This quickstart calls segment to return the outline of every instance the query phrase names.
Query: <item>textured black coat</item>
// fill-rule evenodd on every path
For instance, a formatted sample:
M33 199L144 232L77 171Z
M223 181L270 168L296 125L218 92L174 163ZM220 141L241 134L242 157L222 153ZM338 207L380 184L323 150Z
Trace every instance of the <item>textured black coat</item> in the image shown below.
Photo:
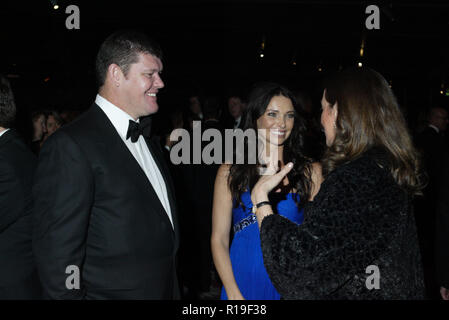
M355 160L339 167L328 175L314 201L306 205L304 222L300 227L279 215L272 215L265 218L261 226L261 242L266 269L275 287L284 299L423 299L423 278L416 229L409 196L395 182L386 168L385 158L382 152L372 150ZM371 265L378 266L380 273L380 288L368 290L366 284L372 272L367 273L366 268Z
M437 203L436 218L436 268L438 285L449 289L449 166L446 166L441 174L443 178ZM447 165L449 162L449 153L447 153L444 159Z

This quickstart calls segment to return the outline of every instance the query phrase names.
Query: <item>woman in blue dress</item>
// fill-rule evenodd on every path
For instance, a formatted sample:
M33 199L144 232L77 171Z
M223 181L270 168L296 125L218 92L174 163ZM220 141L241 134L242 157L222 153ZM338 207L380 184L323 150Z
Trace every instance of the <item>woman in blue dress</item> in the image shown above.
M223 284L221 299L238 300L277 300L281 297L272 284L265 269L262 256L259 231L255 215L252 211L253 205L250 192L255 183L263 172L263 163L267 163L276 156L281 168L291 160L295 165L291 172L270 195L270 203L280 214L300 225L304 219L302 207L305 202L313 198L319 188L321 172L320 167L303 154L305 125L297 110L294 95L286 88L274 83L262 83L255 86L250 94L247 107L243 116L245 120L243 130L255 130L258 141L258 158L255 165L251 163L248 145L255 142L245 140L244 164L224 164L219 168L215 183L213 209L211 246L215 266ZM232 244L230 247L231 230L233 235Z

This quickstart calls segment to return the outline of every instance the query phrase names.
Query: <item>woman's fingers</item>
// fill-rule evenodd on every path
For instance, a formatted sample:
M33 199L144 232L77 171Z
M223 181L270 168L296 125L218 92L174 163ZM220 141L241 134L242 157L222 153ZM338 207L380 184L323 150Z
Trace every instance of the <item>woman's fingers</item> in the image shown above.
M290 163L285 166L280 171L276 173L277 170L273 165L269 170L273 172L271 175L266 175L261 177L258 183L262 184L261 185L262 190L268 193L269 192L279 184L283 179L291 170L294 164Z
M283 168L278 172L274 174L270 175L265 175L261 176L251 192L251 199L254 204L258 203L260 199L266 200L269 192L275 188L290 171L293 167L293 163L290 162Z
M291 162L285 166L278 172L274 175L276 178L277 183L279 184L286 175L290 172L293 167L293 163ZM278 166L275 167L276 171L277 171Z

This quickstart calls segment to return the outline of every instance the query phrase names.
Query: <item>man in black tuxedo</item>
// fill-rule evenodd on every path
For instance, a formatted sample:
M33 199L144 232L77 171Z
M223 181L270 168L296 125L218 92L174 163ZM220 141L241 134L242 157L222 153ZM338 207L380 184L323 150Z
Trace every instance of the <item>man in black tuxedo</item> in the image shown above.
M157 94L164 84L160 77L162 69L162 53L158 46L141 33L122 30L111 35L101 45L96 61L96 67L99 89L95 102L87 112L71 123L61 128L46 141L41 151L33 191L35 202L33 243L40 277L42 281L46 298L61 299L176 299L180 297L176 272L175 259L179 241L179 233L172 182L157 138L149 138L148 116L158 111Z
M40 285L32 255L31 228L32 196L31 197L32 179L35 171L36 161L34 154L30 151L14 129L9 129L13 126L16 110L12 92L7 80L0 75L0 300L9 299L39 299L41 295Z

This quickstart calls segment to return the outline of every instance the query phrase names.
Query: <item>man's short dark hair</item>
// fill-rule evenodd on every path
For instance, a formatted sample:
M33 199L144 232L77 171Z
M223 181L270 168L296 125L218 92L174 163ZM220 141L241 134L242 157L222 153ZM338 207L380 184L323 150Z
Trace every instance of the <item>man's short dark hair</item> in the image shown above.
M45 117L46 115L44 111L40 110L36 110L32 112L30 116L32 121L34 122L35 121L40 117L43 116Z
M247 99L247 94L242 91L244 90L240 89L230 88L232 89L228 89L226 96L226 100L229 101L229 99L234 98L238 98L243 103L245 103Z
M6 77L0 75L0 127L9 128L13 126L14 124L16 112L16 108L14 100L13 92L12 92L10 84Z
M129 70L131 64L138 62L138 55L141 53L150 54L162 60L162 51L158 44L142 33L134 30L121 30L110 35L102 44L96 58L96 74L99 87L103 85L105 81L108 67L112 64L117 64L125 75L126 76Z

